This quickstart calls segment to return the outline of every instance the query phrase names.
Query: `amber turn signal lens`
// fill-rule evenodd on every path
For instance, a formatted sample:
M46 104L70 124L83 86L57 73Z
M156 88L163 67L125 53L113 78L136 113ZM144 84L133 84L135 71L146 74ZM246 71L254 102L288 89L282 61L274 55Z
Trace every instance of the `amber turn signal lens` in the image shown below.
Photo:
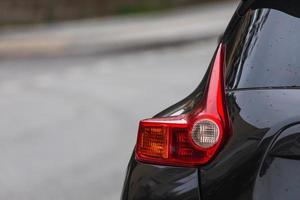
M161 127L141 127L140 134L140 144L138 148L139 148L140 153L146 156L156 157L161 158L168 158L168 141L169 139L167 133L167 128Z

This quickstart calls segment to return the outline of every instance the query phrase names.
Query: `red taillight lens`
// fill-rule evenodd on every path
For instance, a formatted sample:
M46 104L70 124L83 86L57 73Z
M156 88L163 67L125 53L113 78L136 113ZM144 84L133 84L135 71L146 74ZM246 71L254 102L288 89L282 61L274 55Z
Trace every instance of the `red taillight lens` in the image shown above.
M183 117L179 120L177 117L173 118L168 118L153 120L144 120L140 122L137 146L136 147L136 158L140 161L151 163L174 165L182 166L183 165L195 165L202 161L205 157L205 153L198 151L192 144L190 140L188 122L183 118L186 116L180 116Z
M136 148L136 159L143 162L158 164L177 166L195 166L208 163L213 157L229 135L231 130L225 102L224 81L223 75L224 59L224 54L225 54L223 45L220 45L216 57L211 73L210 79L206 91L205 97L200 106L188 114L175 117L143 120L140 123Z

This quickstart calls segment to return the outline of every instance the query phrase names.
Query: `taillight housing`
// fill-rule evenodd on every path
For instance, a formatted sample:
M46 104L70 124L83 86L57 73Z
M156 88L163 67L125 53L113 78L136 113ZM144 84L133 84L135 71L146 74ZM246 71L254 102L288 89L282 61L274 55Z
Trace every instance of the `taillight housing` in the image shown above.
M225 50L224 45L220 44L211 71L210 78L205 93L204 97L200 104L193 109L190 113L174 117L150 119L142 120L139 127L138 136L136 147L136 160L143 162L163 165L182 166L188 166L192 167L206 164L215 156L217 152L231 134L230 121L228 115L225 99L224 74L224 66Z

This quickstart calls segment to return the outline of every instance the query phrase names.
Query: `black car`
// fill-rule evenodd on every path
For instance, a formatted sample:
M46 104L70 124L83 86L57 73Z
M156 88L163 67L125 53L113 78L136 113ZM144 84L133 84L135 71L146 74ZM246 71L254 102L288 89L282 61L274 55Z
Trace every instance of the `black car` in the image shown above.
M136 146L129 164L121 200L244 200L248 199L263 200L279 200L300 199L300 55L300 0L245 0L241 2L222 37L206 74L200 84L194 92L182 101L161 112L152 118L140 122Z

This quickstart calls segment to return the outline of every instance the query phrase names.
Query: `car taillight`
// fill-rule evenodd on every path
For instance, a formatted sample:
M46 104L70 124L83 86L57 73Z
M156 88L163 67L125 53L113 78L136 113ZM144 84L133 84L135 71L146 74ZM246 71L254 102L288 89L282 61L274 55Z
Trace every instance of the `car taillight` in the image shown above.
M165 165L180 166L189 166L191 167L208 163L216 154L221 145L223 144L230 134L231 130L225 101L224 78L223 74L225 50L224 46L221 44L217 52L203 101L191 112L187 114L173 117L150 119L142 120L140 123L136 148L136 160L143 162Z

